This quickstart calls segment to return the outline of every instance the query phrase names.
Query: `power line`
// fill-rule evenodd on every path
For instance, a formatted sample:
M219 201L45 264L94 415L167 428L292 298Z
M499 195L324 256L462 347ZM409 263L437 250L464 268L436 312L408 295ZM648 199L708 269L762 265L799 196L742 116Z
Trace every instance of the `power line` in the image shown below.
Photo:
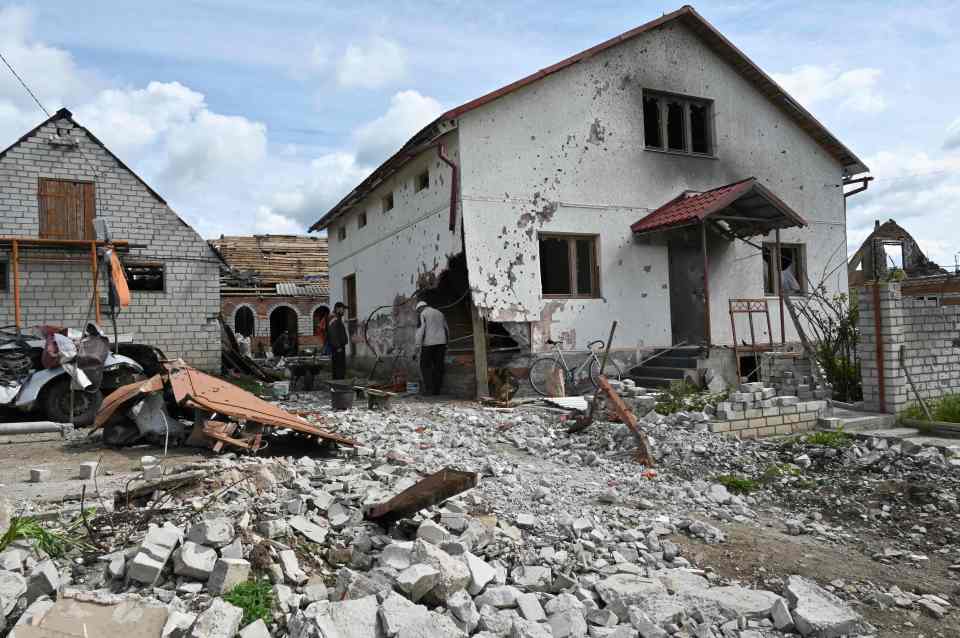
M48 118L51 117L51 113L47 110L38 98L26 83L2 54L0 52L0 58L14 76L39 107L47 116Z

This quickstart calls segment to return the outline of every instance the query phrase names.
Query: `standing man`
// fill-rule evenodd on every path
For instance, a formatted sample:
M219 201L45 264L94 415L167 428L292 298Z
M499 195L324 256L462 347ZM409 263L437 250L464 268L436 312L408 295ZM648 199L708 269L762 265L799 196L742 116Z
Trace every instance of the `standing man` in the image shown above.
M421 301L416 304L416 309L419 315L419 322L416 334L415 345L420 349L420 366L423 385L423 393L427 395L434 395L439 394L443 383L444 367L444 361L449 332L446 320L442 312L429 306L426 302Z
M348 332L343 316L347 306L341 302L337 302L334 307L333 315L327 319L327 342L331 348L332 366L332 379L337 380L346 378L346 347L349 342Z

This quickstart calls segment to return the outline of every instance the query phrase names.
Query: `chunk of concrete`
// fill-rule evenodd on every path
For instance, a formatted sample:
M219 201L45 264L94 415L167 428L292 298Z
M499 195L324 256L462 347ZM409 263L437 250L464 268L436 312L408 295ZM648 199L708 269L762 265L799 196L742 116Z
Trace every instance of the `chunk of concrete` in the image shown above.
M775 602L771 610L771 616L773 623L775 629L782 632L786 632L791 631L794 627L794 622L786 601L782 599Z
M192 541L187 541L173 553L174 574L184 576L198 580L206 581L210 575L218 558L217 553L214 549L196 543Z
M548 621L552 631L553 638L583 638L587 635L588 627L582 610L572 609L568 609L549 616Z
M27 591L27 581L19 574L8 571L0 571L0 618L4 617L12 612L20 597L24 595Z
M423 563L418 563L411 566L400 573L397 577L397 586L408 595L411 600L415 602L420 600L427 593L432 590L437 583L440 575L439 571L431 565Z
M380 606L378 614L384 631L388 638L393 638L405 627L412 625L421 625L425 623L429 611L425 606L416 604L396 592L391 592Z
M513 569L511 573L511 579L513 583L524 590L540 592L550 592L552 584L552 571L549 567L541 566L522 565Z
M439 600L443 600L453 593L460 589L465 589L471 581L470 573L466 565L451 556L440 548L429 543L422 539L418 539L414 544L413 553L414 558L421 563L425 563L431 566L439 572L437 582L431 591Z
M322 527L310 521L305 516L293 516L287 521L289 526L312 542L320 544L324 543L328 532L327 528Z
M517 596L516 603L520 614L524 619L535 622L539 622L546 619L546 614L536 594L532 593L524 593Z
M210 518L202 521L192 526L187 533L187 539L197 544L215 548L223 547L230 544L233 540L235 536L233 524L231 520L227 518Z
M29 604L42 596L50 596L59 589L61 582L60 574L55 563L48 559L37 564L31 571L27 579L27 588L26 597Z
M98 466L98 461L88 461L80 464L79 478L82 480L92 480L96 474Z
M466 626L468 632L471 632L479 623L480 616L476 606L473 600L465 590L459 590L448 596L445 602L446 607Z
M666 588L660 580L642 577L634 574L626 573L620 573L609 577L595 584L596 591L607 606L624 622L629 620L629 607L636 605L642 606L646 600L666 593Z
M45 469L41 468L31 468L30 471L30 475L29 482L36 483L47 482L50 478L50 470Z
M378 617L379 607L376 596L368 596L362 598L331 603L326 614L321 615L316 618L316 623L321 636L335 636L339 638L384 638L385 634L380 625Z
M395 542L384 547L379 557L380 564L391 568L398 571L402 571L408 568L411 564L413 543L409 542Z
M271 635L266 624L262 619L258 618L258 619L250 623L239 631L239 638L271 638Z
M498 609L503 609L516 607L518 603L518 598L522 593L515 587L507 585L501 586L493 586L489 587L479 596L475 600L477 607L489 606Z
M553 638L554 635L549 625L524 619L514 619L509 636L511 638Z
M207 582L207 586L210 592L216 595L221 595L231 590L237 585L247 580L250 572L250 564L247 560L240 559L220 558L215 563L212 571Z
M197 618L197 614L180 612L181 611L171 610L163 627L161 633L161 638L188 638L190 635L190 631Z
M712 587L698 592L698 596L714 602L722 609L735 615L741 615L749 619L761 619L768 618L774 605L782 597L768 591L748 589L740 586Z
M128 566L127 577L132 580L150 585L155 584L172 553L181 540L183 530L170 526L156 527L149 530L137 553Z
M470 582L468 587L468 591L471 595L475 596L479 594L487 584L491 582L496 576L496 570L489 564L472 553L467 552L463 555L463 559L468 569L470 576Z
M804 636L811 636L817 638L836 638L847 635L857 635L861 633L871 633L863 618L840 599L811 581L796 575L788 576L784 590L796 628Z
M286 580L298 585L304 583L308 580L308 576L301 568L297 557L294 551L289 549L278 552L278 556L283 573Z
M191 638L234 638L240 627L243 615L243 610L219 598L215 598L207 609L199 614L190 634Z
M419 526L417 532L417 538L421 539L438 546L450 539L450 533L443 527L430 520L425 520Z

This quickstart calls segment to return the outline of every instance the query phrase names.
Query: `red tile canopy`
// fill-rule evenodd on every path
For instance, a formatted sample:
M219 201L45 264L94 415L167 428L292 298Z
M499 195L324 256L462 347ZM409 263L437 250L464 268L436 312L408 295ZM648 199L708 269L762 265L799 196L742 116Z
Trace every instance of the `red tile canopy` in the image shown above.
M631 230L637 234L656 232L703 222L708 219L727 222L740 235L753 235L764 234L776 228L801 227L807 225L806 221L755 179L751 177L737 182L700 193L685 192L631 225Z

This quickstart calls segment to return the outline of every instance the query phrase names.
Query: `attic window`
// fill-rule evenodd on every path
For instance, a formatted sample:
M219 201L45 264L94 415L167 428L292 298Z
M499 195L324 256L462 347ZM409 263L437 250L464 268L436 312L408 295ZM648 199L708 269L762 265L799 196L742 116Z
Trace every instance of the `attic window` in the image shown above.
M382 208L383 212L388 212L394 208L394 196L392 191L382 198Z
M415 179L415 192L420 192L420 191L428 189L430 184L429 179L429 170L425 170L418 174Z
M339 241L344 241L347 236L346 225L342 225L337 228L337 237Z
M364 228L367 224L367 213L364 211L359 213L358 218L358 228Z
M646 148L695 155L714 155L714 150L712 142L713 134L711 129L712 115L712 101L688 97L661 94L644 90L643 107L643 116Z
M127 280L127 284L130 291L148 291L163 292L165 289L165 269L163 263L146 263L126 262L124 265L124 272Z

